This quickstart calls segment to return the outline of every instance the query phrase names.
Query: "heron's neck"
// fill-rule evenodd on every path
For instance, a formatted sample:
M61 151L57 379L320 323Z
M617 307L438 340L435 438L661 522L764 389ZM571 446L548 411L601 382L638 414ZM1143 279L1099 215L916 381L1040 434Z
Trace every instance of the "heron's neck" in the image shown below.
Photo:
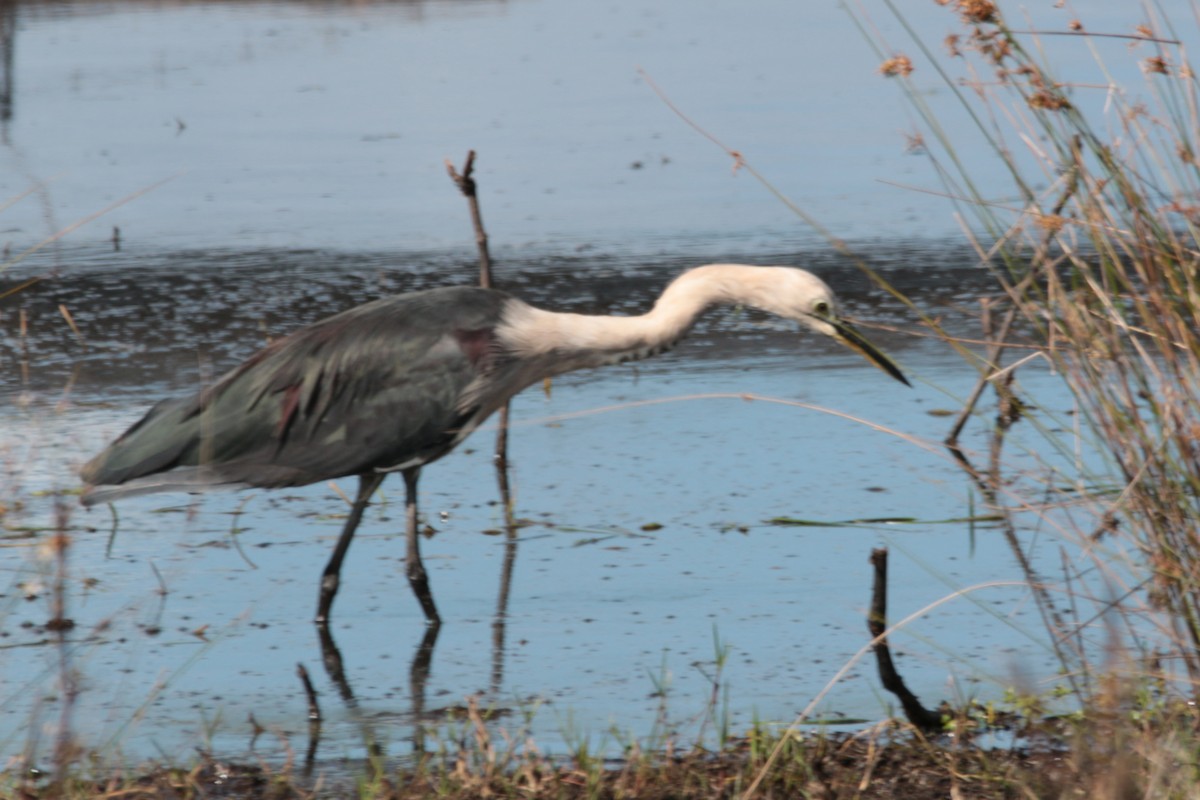
M712 305L742 303L761 307L769 293L768 268L726 264L715 264L697 268L683 274L668 286L647 314L629 317L599 316L552 312L517 303L508 309L497 333L506 346L519 356L532 357L554 354L565 362L572 362L565 370L649 357L670 348L687 333L701 314Z

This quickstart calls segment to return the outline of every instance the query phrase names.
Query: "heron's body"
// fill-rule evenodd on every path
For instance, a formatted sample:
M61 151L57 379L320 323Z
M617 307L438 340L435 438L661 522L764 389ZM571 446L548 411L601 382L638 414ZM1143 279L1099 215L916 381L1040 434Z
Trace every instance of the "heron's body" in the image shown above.
M303 485L328 479L420 465L442 456L504 400L470 389L485 376L506 384L514 380L514 364L500 354L495 333L504 303L512 301L504 293L474 288L446 288L385 298L342 312L272 343L206 389L189 398L163 401L82 471L83 479L96 487L85 498L86 503L103 502L128 493L227 484L272 488Z
M369 496L389 472L401 471L409 491L409 573L431 623L438 619L424 579L416 543L415 481L422 466L446 454L513 395L548 376L657 354L675 345L707 307L720 303L744 303L790 318L855 346L902 381L899 371L836 317L836 303L830 289L812 274L792 268L709 265L685 273L668 287L649 313L632 317L593 316L542 311L498 290L465 287L436 289L380 299L332 316L274 342L195 396L161 402L80 471L88 487L83 503L90 505L137 493L228 485L270 488L301 485L346 476L360 477L359 497L323 579L318 619L325 620L336 589L341 560Z

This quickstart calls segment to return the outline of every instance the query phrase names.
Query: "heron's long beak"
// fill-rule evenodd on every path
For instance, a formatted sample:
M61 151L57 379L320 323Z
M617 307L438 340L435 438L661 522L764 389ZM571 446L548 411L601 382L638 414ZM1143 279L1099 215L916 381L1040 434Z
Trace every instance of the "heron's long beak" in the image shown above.
M835 329L834 338L843 344L858 352L886 373L907 386L912 386L894 362L870 342L856 329L846 322L828 318L823 318Z

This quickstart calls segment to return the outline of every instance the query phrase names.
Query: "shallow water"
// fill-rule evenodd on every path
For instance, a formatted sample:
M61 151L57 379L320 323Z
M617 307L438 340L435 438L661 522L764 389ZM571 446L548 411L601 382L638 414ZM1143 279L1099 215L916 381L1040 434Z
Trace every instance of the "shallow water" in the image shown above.
M306 704L294 669L300 661L318 676L327 720L320 755L361 757L364 726L403 753L412 734L414 703L429 716L474 694L511 712L496 724L518 729L528 711L535 740L554 751L584 735L611 745L651 734L665 701L672 726L692 737L711 694L718 646L729 650L720 678L730 700L721 707L735 732L758 720L787 723L864 643L871 547L893 547L892 607L905 614L966 585L1022 577L1000 537L960 520L970 514L968 480L934 444L918 447L855 418L936 444L949 422L937 414L969 390L974 377L944 348L880 331L876 337L919 383L907 390L850 353L755 315L715 312L677 350L656 360L556 378L550 394L530 389L515 402L510 457L521 531L504 628L495 625L505 547L488 431L423 473L422 510L437 534L423 544L444 625L422 691L414 693L409 672L426 627L404 579L400 485L385 484L386 503L372 510L350 553L332 627L357 706L340 703L337 683L325 674L312 617L317 580L346 506L327 485L291 491L144 497L120 503L118 522L104 509L71 512L71 659L84 680L72 726L89 743L115 738L128 756L184 755L195 746L242 753L251 739L249 716L301 749L306 736ZM74 486L72 470L158 400L245 356L265 336L380 292L425 287L445 268L438 258L401 272L359 255L350 269L339 254L256 252L200 270L192 253L145 255L133 279L97 259L77 269L70 285L32 287L23 297L31 325L27 383L12 386L6 454L29 525L52 525L51 501L36 491ZM932 700L952 692L997 694L1013 669L1049 678L1055 669L1022 589L1007 586L945 608L911 629L918 640L899 640L900 662L918 693ZM578 310L626 313L639 309L678 264L622 268L617 258L591 276L534 261L504 264L524 296ZM32 718L56 722L60 652L47 645L7 650L5 720L14 735ZM19 599L48 567L35 548L43 537L12 542L28 558L15 562L3 632L14 646L47 641L48 591L25 603ZM870 662L862 662L820 707L822 718L874 719L885 711ZM921 301L949 308L973 280L964 260L927 252L953 289L926 291ZM897 325L902 315L845 279L847 306L866 324ZM71 307L89 348L74 342L54 315L59 301ZM827 261L831 281L841 272L828 256L781 253L770 261ZM254 747L277 756L282 740L267 735ZM920 277L895 266L888 277L909 286ZM792 527L769 524L779 517L830 523ZM911 524L837 522L912 517Z
M928 160L909 146L917 125L895 85L877 74L878 60L842 6L827 3L612 0L604 3L483 0L447 2L307 3L15 3L12 119L4 123L0 196L11 197L38 184L35 196L4 210L4 233L18 248L153 186L83 229L73 240L105 241L115 225L126 241L185 248L439 249L469 242L461 199L447 180L443 163L475 148L485 215L498 248L633 248L703 258L823 241L712 143L695 132L661 101L637 71L642 68L690 120L742 155L799 205L844 240L955 236L961 227ZM956 141L959 156L1000 204L1010 204L1007 176L897 22L874 1L862 6L871 24L914 60L921 95ZM1105 90L1087 70L1095 45L1116 81L1138 75L1138 51L1121 40L1055 40L1054 63L1065 79L1078 80L1077 105L1104 104ZM914 2L905 12L934 49L956 24L949 8ZM1085 22L1097 30L1130 31L1144 20L1138 8L1113 2L1092 4ZM1047 6L1021 10L1035 29L1063 30L1074 11Z
M961 521L975 511L969 480L937 445L976 377L947 346L916 337L913 316L805 229L772 197L664 107L634 71L641 64L674 98L856 247L880 273L957 331L976 337L976 298L990 285L971 253L942 239L957 227L940 199L880 185L879 180L925 179L924 162L903 151L904 112L842 11L802 4L522 3L18 5L12 118L5 123L3 193L39 188L3 212L5 239L14 252L130 194L170 179L0 274L0 292L34 276L42 281L0 302L1 502L25 504L11 513L0 623L0 744L4 756L22 754L39 728L44 752L69 707L69 726L86 745L129 758L186 758L197 746L230 756L307 748L307 708L295 664L312 671L326 716L317 759L362 758L369 738L405 754L420 725L473 695L504 709L496 728L529 729L542 749L561 753L584 739L613 748L667 730L711 738L702 721L723 647L717 708L735 733L755 722L789 723L865 643L871 547L892 548L891 612L899 618L966 586L999 584L938 608L895 639L901 670L922 699L1000 695L1015 675L1044 689L1058 668L1008 545L986 525ZM327 670L311 619L318 578L346 505L328 485L287 492L145 497L89 512L70 509L68 658L42 627L51 614L45 529L54 525L52 490L74 487L73 470L160 398L190 391L280 333L381 294L475 280L466 211L441 162L479 149L479 180L501 285L543 306L598 313L636 313L673 274L697 262L730 260L807 265L826 277L915 381L909 391L844 350L750 313L713 313L679 349L653 361L557 378L549 395L531 389L515 401L511 455L520 535L502 627L496 617L506 550L487 430L423 474L423 513L437 533L422 545L445 622L432 653L423 647L424 619L403 578L401 487L390 482L351 548L332 626L346 681ZM819 706L827 721L875 719L891 711L869 662L862 660ZM1021 377L1048 425L1071 408L1055 378L1034 366ZM77 675L79 696L66 705L62 675ZM984 446L983 423L970 427L967 448ZM773 526L779 516L830 524ZM835 524L851 520L907 518L916 522ZM1054 537L1035 553L1055 564Z

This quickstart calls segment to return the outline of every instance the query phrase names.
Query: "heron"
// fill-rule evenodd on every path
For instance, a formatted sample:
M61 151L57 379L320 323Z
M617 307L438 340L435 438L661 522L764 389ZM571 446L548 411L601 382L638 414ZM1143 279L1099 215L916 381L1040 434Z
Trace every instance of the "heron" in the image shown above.
M191 397L162 400L81 469L83 503L90 506L152 491L197 491L214 487L288 488L353 476L358 480L356 496L320 580L315 622L326 625L339 587L341 566L369 501L388 475L399 472L405 485L407 578L430 626L441 624L419 551L417 486L422 467L443 457L521 390L546 378L581 369L647 358L672 349L708 308L722 304L751 306L848 345L901 383L909 383L896 365L841 316L833 290L813 273L794 267L709 264L686 271L668 285L648 313L632 316L589 315L544 310L494 288L443 287L386 297L345 310L274 341Z

